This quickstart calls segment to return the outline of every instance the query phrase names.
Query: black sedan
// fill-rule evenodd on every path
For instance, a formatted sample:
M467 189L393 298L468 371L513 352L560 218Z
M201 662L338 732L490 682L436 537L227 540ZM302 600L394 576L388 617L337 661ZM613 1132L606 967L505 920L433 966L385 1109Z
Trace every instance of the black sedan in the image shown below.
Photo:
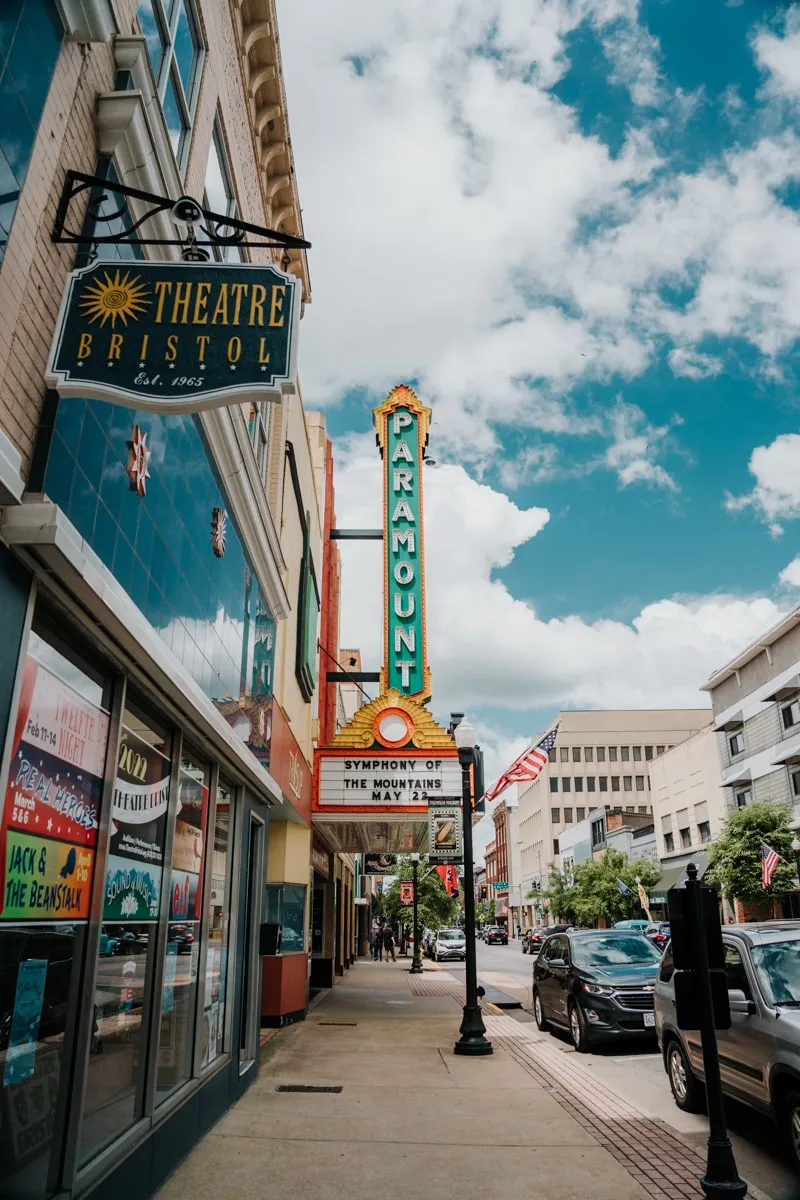
M533 1002L536 1025L545 1032L553 1025L569 1031L576 1051L585 1052L592 1042L635 1037L653 1038L655 1034L654 1009L654 987L661 960L661 953L648 939L635 932L622 930L570 931L548 937L533 967Z
M485 941L487 945L495 945L497 944L508 945L508 933L506 929L502 927L493 926L486 929L486 934Z

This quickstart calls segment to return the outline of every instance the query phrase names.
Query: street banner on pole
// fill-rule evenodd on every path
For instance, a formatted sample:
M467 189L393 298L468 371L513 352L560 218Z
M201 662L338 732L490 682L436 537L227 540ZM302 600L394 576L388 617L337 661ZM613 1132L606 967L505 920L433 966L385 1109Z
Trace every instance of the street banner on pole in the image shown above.
M459 863L463 861L461 807L458 799L428 799L428 849L429 859L432 864Z
M403 905L413 905L414 901L414 884L410 881L402 881L400 884L400 903Z

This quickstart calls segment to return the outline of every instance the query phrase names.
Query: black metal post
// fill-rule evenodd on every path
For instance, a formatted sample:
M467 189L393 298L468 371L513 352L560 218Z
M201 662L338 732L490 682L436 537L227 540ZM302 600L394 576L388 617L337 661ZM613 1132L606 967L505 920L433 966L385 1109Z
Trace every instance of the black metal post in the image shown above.
M460 1030L461 1036L454 1046L454 1054L476 1056L493 1054L492 1043L487 1038L478 999L475 914L471 787L470 770L473 760L472 748L459 748L458 755L462 771L463 844L464 860L464 896L466 955L465 961L466 987L466 998Z
M689 895L689 905L696 936L698 998L700 1002L701 1034L709 1127L706 1175L699 1181L708 1200L739 1199L747 1194L747 1185L738 1175L730 1140L727 1133L714 1019L712 991L703 906L702 887L695 864L690 863L687 868L686 890Z
M423 968L420 956L418 915L418 862L414 859L412 862L414 895L413 902L413 938L414 942L412 962L410 974L419 974L423 973Z

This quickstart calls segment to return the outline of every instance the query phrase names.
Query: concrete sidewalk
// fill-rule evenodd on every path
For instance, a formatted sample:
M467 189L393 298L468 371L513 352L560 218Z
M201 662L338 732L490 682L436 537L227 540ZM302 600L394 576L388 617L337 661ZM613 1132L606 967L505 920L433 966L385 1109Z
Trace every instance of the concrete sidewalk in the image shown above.
M566 1088L541 1057L535 1029L504 1015L486 1015L495 1047L493 1056L476 1060L454 1056L463 986L444 970L410 978L407 963L377 963L362 959L313 1011L306 1022L280 1031L262 1050L261 1078L206 1137L159 1193L160 1200L329 1200L394 1200L454 1194L461 1200L531 1200L680 1200L701 1195L697 1181L699 1157L660 1125L597 1094L597 1082L574 1062ZM342 1089L321 1094L276 1091L279 1085L320 1085ZM576 1102L585 1083L585 1105Z

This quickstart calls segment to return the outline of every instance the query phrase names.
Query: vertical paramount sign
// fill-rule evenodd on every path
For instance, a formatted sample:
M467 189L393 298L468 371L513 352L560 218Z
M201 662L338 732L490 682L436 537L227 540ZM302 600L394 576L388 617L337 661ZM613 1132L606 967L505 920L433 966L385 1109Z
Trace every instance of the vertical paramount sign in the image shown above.
M385 599L384 660L381 685L383 692L394 687L403 695L425 702L431 695L431 681L427 658L425 599L422 463L432 410L422 405L412 389L402 384L395 388L373 414L384 470L384 595Z

